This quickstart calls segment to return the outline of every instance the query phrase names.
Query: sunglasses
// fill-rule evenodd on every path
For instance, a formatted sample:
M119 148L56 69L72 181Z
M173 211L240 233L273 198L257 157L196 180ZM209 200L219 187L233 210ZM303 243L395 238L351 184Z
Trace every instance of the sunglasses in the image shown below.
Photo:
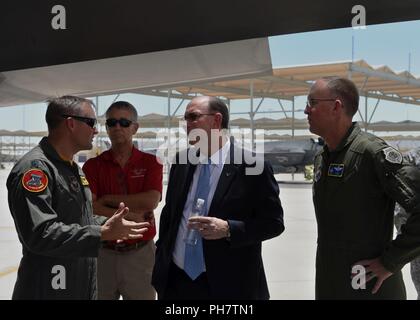
M133 121L123 118L120 119L110 118L106 120L106 125L109 127L115 127L118 122L120 126L126 128L130 126L133 122Z
M83 122L92 128L95 128L97 120L94 118L84 117L80 116L70 115L62 114L64 115L60 115L64 118L72 118L78 121Z
M310 108L314 107L318 102L319 101L336 101L337 99L336 97L335 99L329 98L325 99L317 98L308 98L308 101L307 99L306 105Z
M208 115L216 115L213 113L196 113L192 112L194 113L186 113L184 116L184 120L187 121L193 122L197 120L203 116Z

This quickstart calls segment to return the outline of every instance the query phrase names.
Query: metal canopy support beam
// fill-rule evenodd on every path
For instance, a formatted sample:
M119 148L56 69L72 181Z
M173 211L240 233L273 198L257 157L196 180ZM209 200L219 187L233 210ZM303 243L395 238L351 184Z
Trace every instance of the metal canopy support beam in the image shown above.
M250 119L251 135L251 149L254 150L254 81L252 78L251 81L249 83L249 94L250 110L251 108L249 115Z
M403 77L385 72L374 70L364 67L351 63L349 65L349 69L354 72L359 72L364 74L369 77L376 77L389 80L414 86L419 87L420 87L420 80L415 79L411 78Z
M379 104L380 100L381 99L378 99L374 109L373 112L372 112L368 122L368 124L370 124L373 117Z
M389 96L384 94L380 94L368 92L364 92L363 95L371 98L375 98L383 100L391 101L400 103L404 103L416 105L420 105L420 100L414 100L406 98L397 97Z
M367 131L368 127L368 121L367 123L368 115L368 97L365 97L365 122L364 120L365 126L365 132Z
M230 101L231 103L230 99L227 99L227 103L226 103L228 110L229 120L228 127L228 131L230 128L230 124L231 114L231 110Z
M366 76L363 85L362 83L362 87L359 89L359 93L360 92L364 91L364 89L366 85L369 78L369 76Z
M168 90L167 95L168 100L167 101L167 108L168 106L167 113L168 117L167 117L168 139L168 147L170 147L171 141L170 142L171 130L171 96L172 90Z
M379 77L407 84L418 86L420 87L420 80L405 78L400 77L402 76L392 75L384 72L376 71L353 64L349 63L348 78L351 79L354 74L353 72L359 72L363 73L367 77ZM411 99L402 97L397 97L384 94L380 93L376 93L360 90L360 95L367 96L371 98L374 98L396 102L409 104L420 105L420 99L416 100ZM275 78L271 81L276 81L280 83L284 83L289 85L310 87L312 84L305 81L299 80L284 79L278 78L271 76L265 77L260 77L257 79L268 79Z
M282 111L259 111L258 114L274 114L272 113L276 114L279 113L290 112L291 114L292 110L285 110L284 112ZM249 112L231 112L230 115L249 115ZM298 111L297 109L296 111ZM302 111L301 109L300 111Z
M251 136L251 149L254 150L254 112L253 108L254 90L254 84L253 79L251 79L250 84L250 90L249 94L250 98L250 118Z
M288 118L287 114L284 108L280 99L277 99L278 102L286 118Z
M186 99L184 98L183 98L176 108L172 114L170 118L170 122L171 121L173 117L174 117L181 106ZM190 87L187 93L187 95L189 95L192 89L191 87Z
M360 117L363 123L364 122L365 122L364 118L360 110L360 108L357 109L359 110L357 110Z
M204 89L206 90L224 92L239 95L245 96L249 96L249 92L248 91L244 89L227 87L221 86L216 86L211 84L207 85L206 85L201 84L196 86L197 89ZM286 96L269 93L259 92L254 92L254 96L259 98L268 97L266 98L281 99L290 100L293 98L290 96ZM253 79L250 80L253 81Z
M162 91L154 89L148 90L144 89L142 90L136 90L134 93L145 95L161 97L163 97L167 98L169 96L168 95L167 91ZM173 90L171 95L173 98L182 99L186 99L190 100L195 97L195 96L184 94L174 91Z
M292 124L291 122L292 126L292 139L294 139L295 123L295 99L293 99L292 104Z
M263 97L260 101L255 111L255 114L259 112L258 111L262 104L265 99L265 97Z
M113 100L112 103L113 103L119 98L120 94L117 94Z
M264 76L256 78L265 81L269 81L282 84L294 86L304 86L310 88L312 84L305 81L299 80L295 80L282 78L274 76ZM292 100L293 96L292 98L291 96L289 100Z

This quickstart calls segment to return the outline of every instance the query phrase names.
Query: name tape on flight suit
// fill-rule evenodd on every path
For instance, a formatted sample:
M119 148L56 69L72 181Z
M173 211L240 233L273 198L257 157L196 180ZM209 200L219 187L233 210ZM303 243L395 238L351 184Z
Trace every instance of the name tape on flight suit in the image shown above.
M24 173L24 174L21 181L22 182L22 186L27 190L31 192L40 192L46 189L48 185L48 178L47 176L42 170L38 169L31 169Z

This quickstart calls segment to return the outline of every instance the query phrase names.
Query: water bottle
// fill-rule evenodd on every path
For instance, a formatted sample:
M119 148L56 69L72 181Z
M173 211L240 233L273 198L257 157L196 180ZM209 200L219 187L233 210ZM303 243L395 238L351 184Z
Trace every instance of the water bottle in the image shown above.
M187 229L187 231L186 235L184 239L185 242L191 245L196 245L198 240L201 236L198 230L192 229ZM197 216L203 216L205 212L205 200L198 198L196 202L193 207L190 217Z

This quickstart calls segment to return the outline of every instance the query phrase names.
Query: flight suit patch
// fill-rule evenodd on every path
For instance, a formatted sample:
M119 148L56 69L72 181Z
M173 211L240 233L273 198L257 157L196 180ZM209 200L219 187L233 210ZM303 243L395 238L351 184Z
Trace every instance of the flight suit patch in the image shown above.
M89 183L85 176L80 176L81 182L83 186L89 186Z
M48 185L48 178L47 176L42 170L38 169L31 169L24 173L24 174L21 181L22 182L22 186L27 190L31 192L40 192L46 189Z
M395 149L391 147L388 147L382 150L385 156L385 160L386 160L391 163L397 164L401 164L403 159L402 154L398 151Z
M316 167L314 171L314 181L317 182L321 179L322 173L322 165L320 165Z
M341 177L343 176L344 168L344 164L333 164L333 163L329 165L328 172L328 176L337 177Z

